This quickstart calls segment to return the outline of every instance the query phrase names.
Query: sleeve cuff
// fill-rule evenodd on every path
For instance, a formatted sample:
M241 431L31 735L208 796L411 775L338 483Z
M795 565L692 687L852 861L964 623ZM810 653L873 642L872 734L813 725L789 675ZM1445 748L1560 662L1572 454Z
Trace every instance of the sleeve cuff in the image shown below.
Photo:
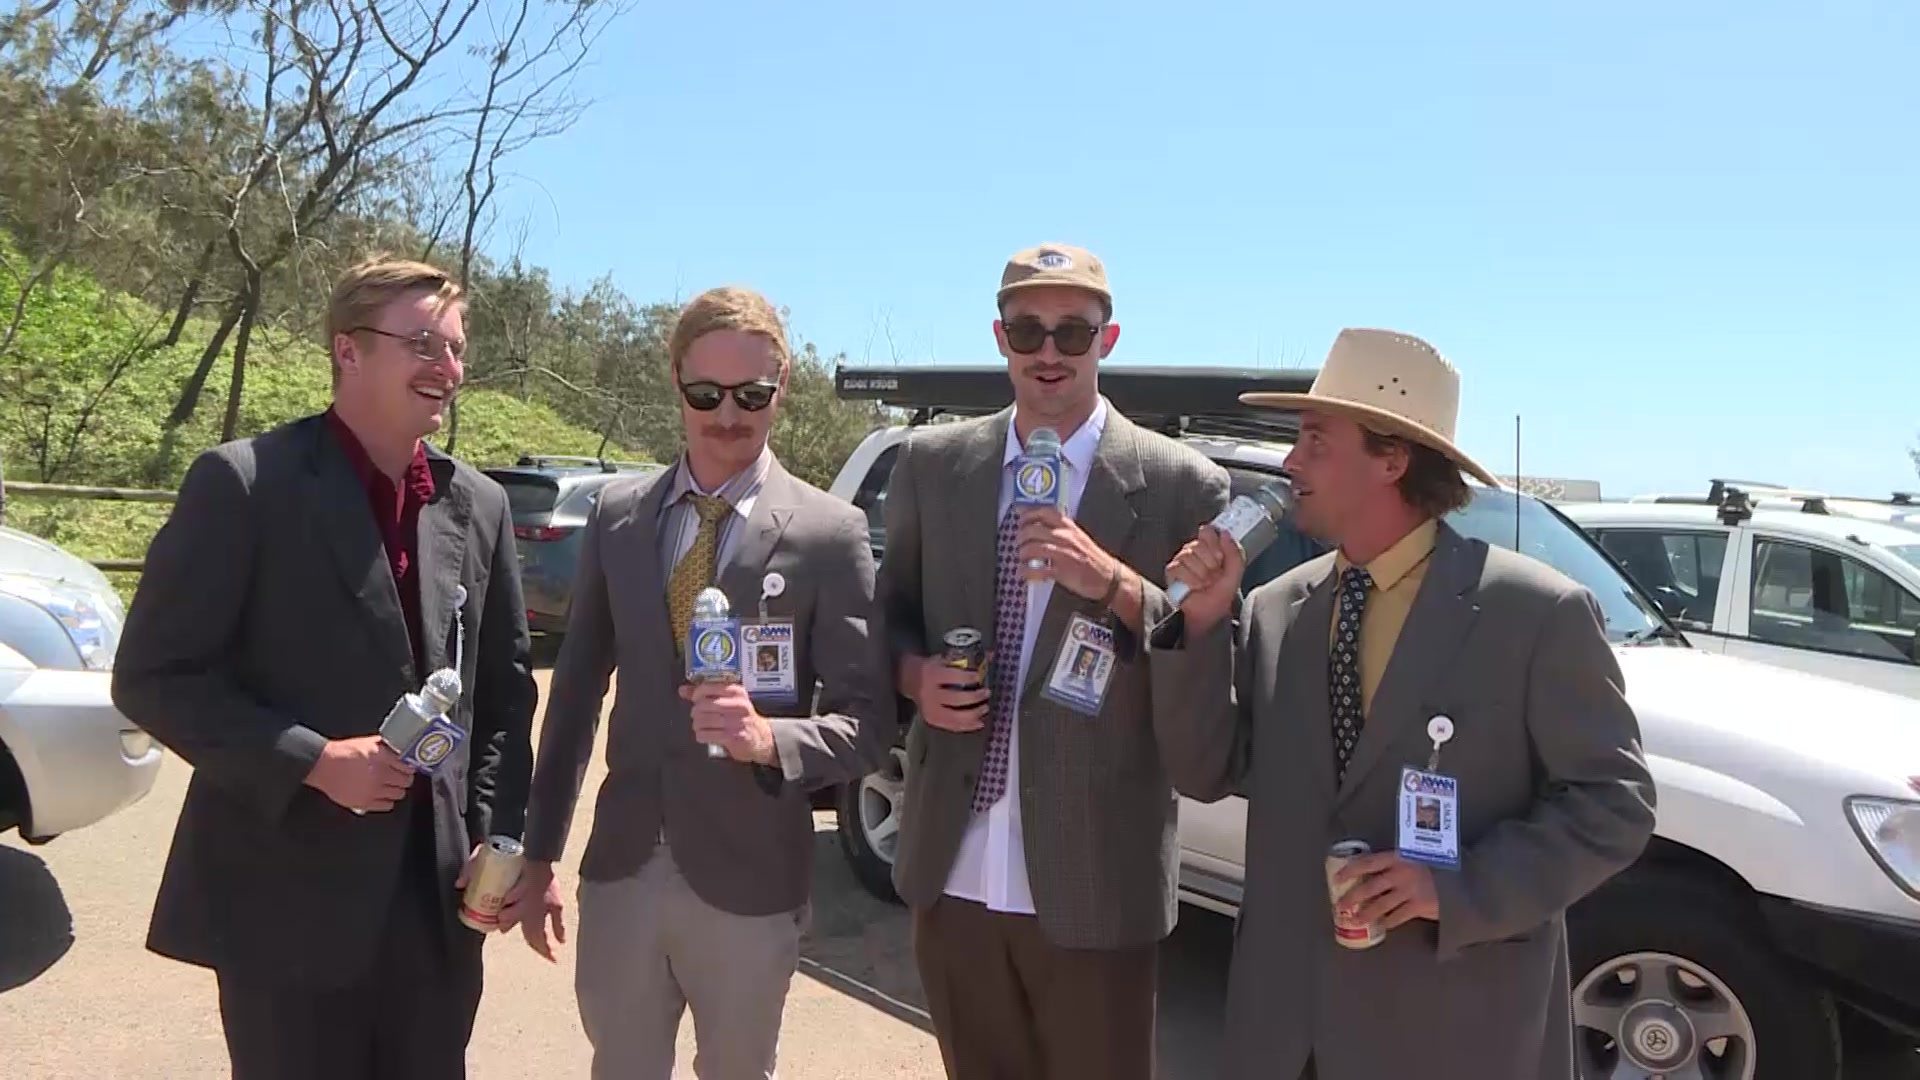
M269 810L276 816L284 812L320 759L328 742L325 736L303 724L294 724L280 733L275 740L275 751L286 770L286 782L264 793L270 802Z
M768 721L773 739L778 770L784 781L797 782L804 778L804 764L799 745L799 721L789 717L769 717Z

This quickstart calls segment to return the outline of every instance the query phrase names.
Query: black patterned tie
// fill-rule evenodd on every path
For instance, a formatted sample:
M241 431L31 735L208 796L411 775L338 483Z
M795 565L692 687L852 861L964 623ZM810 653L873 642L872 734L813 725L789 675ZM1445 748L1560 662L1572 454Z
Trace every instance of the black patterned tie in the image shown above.
M1364 707L1359 666L1359 633L1368 591L1373 582L1365 568L1350 567L1341 575L1338 599L1339 609L1330 658L1330 695L1337 784L1342 781L1364 724Z

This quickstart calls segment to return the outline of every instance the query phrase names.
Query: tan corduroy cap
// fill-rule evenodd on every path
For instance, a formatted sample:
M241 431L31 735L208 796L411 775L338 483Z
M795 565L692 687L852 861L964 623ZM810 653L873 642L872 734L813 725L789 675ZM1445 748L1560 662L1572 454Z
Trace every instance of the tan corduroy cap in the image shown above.
M1011 257L1004 268L997 300L1003 303L1008 295L1016 290L1045 286L1070 287L1092 292L1099 297L1108 316L1112 315L1113 303L1104 265L1100 259L1084 248L1056 243L1045 243L1020 251Z

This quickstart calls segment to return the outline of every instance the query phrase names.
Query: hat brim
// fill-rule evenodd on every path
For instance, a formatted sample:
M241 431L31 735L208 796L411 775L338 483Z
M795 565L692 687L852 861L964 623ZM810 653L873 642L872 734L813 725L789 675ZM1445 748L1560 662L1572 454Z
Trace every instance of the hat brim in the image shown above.
M1008 296L1020 292L1040 288L1072 289L1099 299L1110 318L1113 307L1113 298L1110 292L1080 281L1064 280L1042 276L1035 276L1002 286L996 294L996 302L1003 302Z
M1381 434L1406 438L1442 453L1465 472L1489 486L1497 489L1506 487L1502 482L1448 439L1427 427L1390 412L1369 405L1310 394L1271 392L1250 392L1239 395L1240 402L1251 406L1343 416Z

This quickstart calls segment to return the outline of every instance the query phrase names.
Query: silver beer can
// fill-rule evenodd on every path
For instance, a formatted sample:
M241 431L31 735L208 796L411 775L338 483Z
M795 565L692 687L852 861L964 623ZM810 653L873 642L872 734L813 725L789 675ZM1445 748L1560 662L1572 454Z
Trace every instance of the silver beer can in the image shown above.
M1340 901L1342 896L1353 887L1351 882L1336 884L1335 875L1348 863L1357 857L1371 852L1371 846L1362 840L1345 840L1332 845L1326 858L1326 874L1336 942L1349 949L1364 949L1373 947L1385 939L1385 931L1376 924L1361 924L1342 917Z
M518 882L523 866L523 847L521 841L511 836L498 835L489 837L480 854L463 894L459 914L460 921L473 930L484 933L497 929L499 921L498 917L508 892Z

